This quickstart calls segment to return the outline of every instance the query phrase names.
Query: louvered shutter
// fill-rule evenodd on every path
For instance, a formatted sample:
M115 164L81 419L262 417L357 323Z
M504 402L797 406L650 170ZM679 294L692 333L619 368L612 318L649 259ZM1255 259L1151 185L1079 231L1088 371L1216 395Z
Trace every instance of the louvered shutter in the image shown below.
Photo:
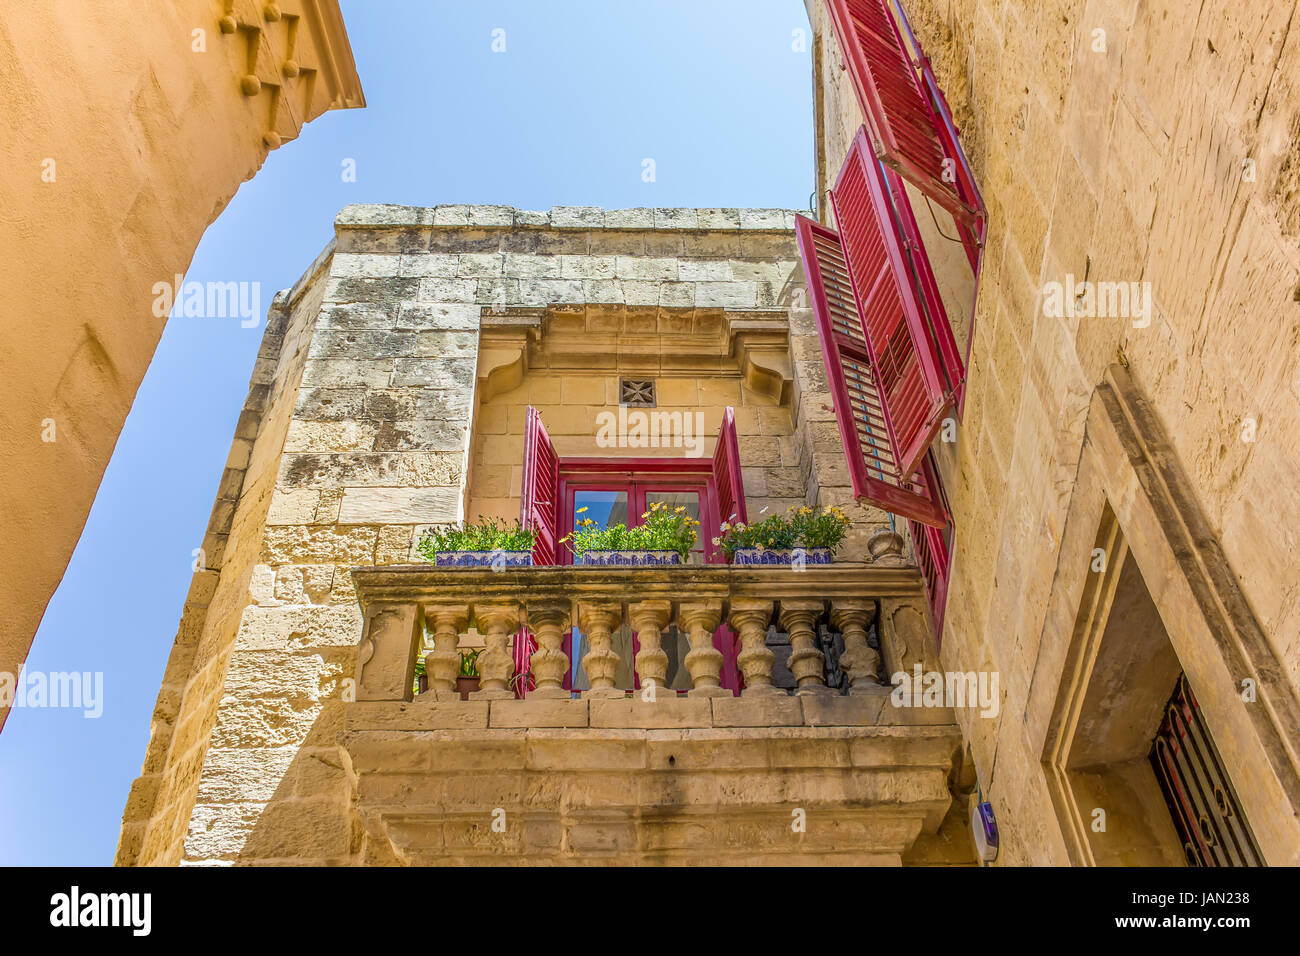
M937 640L941 640L950 573L953 531L951 527L935 527L910 520L909 528L930 607L932 622ZM932 454L926 457L919 477L925 482L933 497L947 510L947 502Z
M521 510L521 524L535 532L533 559L535 565L555 565L558 480L558 461L555 451L537 410L529 405L526 418Z
M855 496L884 510L928 525L945 526L949 517L937 499L932 498L924 476L901 471L868 352L862 319L855 301L843 247L838 234L801 215L797 218L796 237L806 276L811 307L817 320L830 388Z
M533 565L555 565L558 481L558 458L537 410L529 405L526 416L520 523L524 527L535 531L533 551ZM531 655L537 648L536 638L526 625L514 636L513 651L514 672L511 683L515 697L522 699L536 686L531 670Z
M748 522L739 458L738 444L733 407L726 407L713 460L713 469L718 500L719 522Z
M938 87L930 89L928 72L918 73L909 56L909 47L889 9L896 5L889 0L827 0L832 25L871 135L873 153L962 221L970 223L983 214L983 206ZM926 60L900 11L912 49L921 65Z
M938 334L952 335L945 315L932 322L915 283L929 275L922 248L906 247L895 216L887 179L860 132L850 153L832 195L851 282L862 320L867 352L875 372L885 422L890 432L901 474L913 475L953 402L953 392L935 341ZM917 265L924 266L925 276L918 278Z

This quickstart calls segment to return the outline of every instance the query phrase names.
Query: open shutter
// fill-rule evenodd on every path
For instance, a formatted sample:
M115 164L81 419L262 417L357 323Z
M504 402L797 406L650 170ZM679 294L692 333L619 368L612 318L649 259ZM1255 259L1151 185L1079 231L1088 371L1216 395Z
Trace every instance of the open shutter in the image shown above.
M951 526L940 528L910 521L909 528L930 607L932 622L937 640L941 641L949 580L953 543ZM921 475L937 501L948 511L947 501L932 453L923 462Z
M534 565L552 565L556 563L558 472L557 456L537 410L529 405L526 418L521 510L520 522L524 527L532 529L536 534L533 552Z
M537 410L529 405L526 417L520 524L535 531L533 551L533 565L555 565L558 481L558 458ZM536 638L525 625L514 637L512 690L517 698L523 699L536 685L531 669L531 655L537 648Z
M983 215L983 205L937 84L931 88L927 62L900 8L890 0L827 0L832 25L871 135L873 153L958 218L968 223ZM907 42L898 28L901 21L907 32ZM890 8L898 9L899 21L895 20ZM919 73L911 58L926 69Z
M884 510L929 525L943 527L949 518L939 499L932 497L924 475L901 471L867 348L862 319L857 308L841 238L834 232L801 215L797 217L796 236L808 286L810 303L817 320L830 388L855 496Z
M713 468L717 493L720 522L748 522L740 465L734 411L733 407L726 407L713 460Z
M893 199L884 171L868 150L862 133L858 134L832 195L851 282L861 317L867 347L901 475L914 474L954 400L937 343L938 334L953 337L945 315L932 323L916 283L933 291L933 280L922 249L907 246L894 215Z

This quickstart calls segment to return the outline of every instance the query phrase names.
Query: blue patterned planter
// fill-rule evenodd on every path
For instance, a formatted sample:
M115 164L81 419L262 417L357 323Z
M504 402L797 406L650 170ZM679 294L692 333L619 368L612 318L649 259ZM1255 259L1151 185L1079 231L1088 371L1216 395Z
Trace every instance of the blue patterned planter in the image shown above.
M756 548L737 548L731 558L731 563L738 565L768 565L787 566L794 565L796 554L803 554L802 563L806 565L824 565L833 563L833 554L830 548L820 547L807 549L800 548L784 550L765 549L761 551Z
M435 555L434 565L438 567L516 567L529 566L533 564L531 551L437 551Z
M579 555L579 563L583 565L624 566L655 566L678 565L682 564L681 555L675 551L632 551L610 550L588 550Z

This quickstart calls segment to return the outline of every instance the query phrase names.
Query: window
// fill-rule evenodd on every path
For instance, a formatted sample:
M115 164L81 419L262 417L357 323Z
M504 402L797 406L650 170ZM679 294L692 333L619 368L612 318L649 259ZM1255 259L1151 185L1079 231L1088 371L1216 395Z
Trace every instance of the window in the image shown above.
M702 524L693 560L702 563L721 563L725 556L712 542L724 520L746 520L733 409L725 410L714 458L558 458L539 415L531 406L527 414L521 523L537 532L534 560L536 564L573 564L573 556L559 541L572 530L579 515L605 525L623 523L633 528L654 502L684 507ZM614 636L614 648L621 657L616 685L632 691L640 687L632 664L638 648L634 633L625 625ZM714 635L714 644L724 655L722 686L737 693L741 688L735 635L723 624ZM689 677L680 663L687 649L686 637L671 629L665 634L664 647L670 656L669 682L672 689L690 689ZM580 662L585 650L581 633L575 628L565 643L571 662L565 688L582 691L587 686ZM516 671L524 671L530 651L527 641L517 641Z

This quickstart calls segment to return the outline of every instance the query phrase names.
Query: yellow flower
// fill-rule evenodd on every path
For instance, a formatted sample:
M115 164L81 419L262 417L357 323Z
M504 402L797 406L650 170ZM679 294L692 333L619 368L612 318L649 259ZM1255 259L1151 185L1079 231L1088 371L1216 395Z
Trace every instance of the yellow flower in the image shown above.
M580 508L578 508L576 513L580 514L585 512L588 511L588 506L584 506Z

